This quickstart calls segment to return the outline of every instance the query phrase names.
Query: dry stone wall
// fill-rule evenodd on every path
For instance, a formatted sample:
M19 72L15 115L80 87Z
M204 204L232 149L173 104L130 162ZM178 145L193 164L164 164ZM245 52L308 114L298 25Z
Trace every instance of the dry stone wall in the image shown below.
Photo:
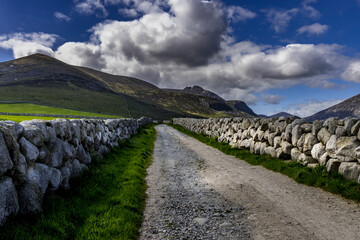
M200 119L178 118L173 120L174 124L180 125L189 130L198 133L202 133L215 138L219 141L228 143L232 146L237 148L250 150L253 154L268 154L275 157L287 160L292 159L309 167L325 166L329 172L337 172L345 176L347 179L354 180L360 183L360 120L352 118L342 119L334 118L330 118L326 120L309 122L303 119L289 118L280 117L276 119L260 118L249 119L245 118Z
M86 119L76 120L58 119L50 121L35 120L18 123L10 121L0 121L0 226L10 217L19 214L32 214L41 211L43 197L46 192L61 189L69 189L69 179L80 176L90 163L91 164L92 156L102 157L103 154L109 152L112 147L118 146L119 141L127 138L136 133L139 127L151 121L150 119L143 118L139 119L109 119L105 120L95 119Z

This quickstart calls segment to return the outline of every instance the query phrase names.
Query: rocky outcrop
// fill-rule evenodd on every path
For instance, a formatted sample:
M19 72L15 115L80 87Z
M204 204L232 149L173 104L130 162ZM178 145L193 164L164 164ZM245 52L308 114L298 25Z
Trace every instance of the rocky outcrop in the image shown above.
M17 214L34 214L41 211L43 197L46 192L70 188L69 182L70 178L79 177L91 162L91 155L101 157L113 147L118 145L119 140L125 139L136 133L139 127L149 122L150 119L143 118L139 119L88 119L76 120L58 119L51 121L35 120L18 123L10 121L0 121L0 226L9 218Z
M268 154L274 157L281 158L286 160L291 159L309 167L325 166L329 172L340 173L348 179L357 181L360 184L360 120L355 118L348 118L344 119L334 118L309 122L304 119L299 119L295 117L281 118L252 118L254 119L240 118L203 119L178 118L173 120L174 124L180 125L191 131L198 133L202 133L215 138L219 141L228 143L232 146L242 149L248 149L255 154Z

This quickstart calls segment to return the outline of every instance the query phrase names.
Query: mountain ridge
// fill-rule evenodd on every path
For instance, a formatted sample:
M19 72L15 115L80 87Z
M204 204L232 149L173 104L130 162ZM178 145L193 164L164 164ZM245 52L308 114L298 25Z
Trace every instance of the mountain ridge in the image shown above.
M152 84L142 80L130 77L113 75L88 68L70 65L48 56L40 54L35 54L25 57L0 63L0 101L22 101L96 112L108 114L121 115L128 117L137 117L142 115L158 119L168 119L174 117L222 117L243 116L250 117L247 113L233 109L221 98L217 95L200 87L194 90L203 90L205 94L195 94L191 91L181 92L175 92L159 88Z

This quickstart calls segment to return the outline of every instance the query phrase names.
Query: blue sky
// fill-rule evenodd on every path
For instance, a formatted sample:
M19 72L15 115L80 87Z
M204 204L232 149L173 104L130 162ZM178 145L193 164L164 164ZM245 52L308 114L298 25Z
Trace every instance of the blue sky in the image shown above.
M47 54L70 64L85 66L115 74L133 76L153 83L160 87L182 88L196 84L213 91L229 100L237 99L246 101L257 113L270 114L285 111L304 117L358 94L360 89L360 0L301 0L295 1L273 0L230 0L226 1L176 0L63 0L59 1L39 0L2 0L0 10L0 61L6 61L38 52Z

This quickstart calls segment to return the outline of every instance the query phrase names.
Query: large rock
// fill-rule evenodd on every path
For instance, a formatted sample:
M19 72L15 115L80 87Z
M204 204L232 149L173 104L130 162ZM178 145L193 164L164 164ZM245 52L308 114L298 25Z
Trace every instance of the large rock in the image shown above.
M352 127L350 133L351 136L356 136L359 131L360 127L360 120L358 120Z
M3 136L2 132L0 132L0 176L4 174L7 170L12 169L13 165L13 163L10 157L10 155L4 139Z
M60 169L61 173L61 180L60 187L65 190L70 189L69 180L71 176L71 169L69 167L65 166Z
M56 139L54 144L53 144L49 150L50 150L50 156L47 161L46 164L51 167L56 167L56 168L61 166L63 162L63 154L64 156L63 147L63 142L61 139L57 138Z
M266 152L264 153L270 155L275 158L276 156L276 149L274 147L270 146L268 147L266 147L264 151Z
M351 133L352 127L356 124L357 120L353 118L349 118L345 120L344 127L347 134L348 135L352 134Z
M315 163L319 163L317 161L310 156L307 155L303 153L302 152L298 158L298 162L299 162L306 166L309 164Z
M19 209L19 213L24 214L36 214L40 212L41 211L42 205L43 195L40 187L35 183L31 181L26 181L28 182L24 182L19 188L18 191Z
M306 134L303 134L299 139L297 142L296 146L298 147L300 151L303 151L305 140L305 138Z
M38 147L41 147L44 143L44 137L42 132L40 128L35 125L27 124L23 124L24 130L23 135L29 142ZM46 127L45 128L46 130Z
M5 130L9 132L10 132L11 135L15 136L16 141L20 138L22 134L24 129L23 126L16 122L10 121L0 121L0 131Z
M346 162L342 162L339 167L338 172L346 178L350 180L355 180L357 181L359 177L360 173L360 166L358 163Z
M62 142L62 148L64 155L63 153L64 160L70 160L74 159L75 155L75 151L76 151L73 145L72 145L66 141Z
M292 146L289 142L285 141L284 140L281 144L282 151L287 155L290 156L291 154Z
M311 132L313 136L317 136L319 132L323 126L324 122L319 120L315 120L312 125L312 132Z
M299 160L299 156L303 153L297 148L292 148L291 153L291 157L293 160L298 162Z
M39 186L43 195L46 191L48 187L50 179L50 173L51 175L50 168L44 164L39 163L35 163L35 164L29 167L27 171L27 181L32 182Z
M342 163L339 160L335 159L331 159L327 162L326 167L328 172L333 173L337 173L340 165Z
M360 146L360 141L356 138L358 137L341 137L337 139L336 145L336 149L335 153L339 156L345 157L344 158L344 160L347 161L352 161L356 160L356 154L355 149Z
M329 154L331 157L336 158L336 147L337 139L336 135L332 135L326 144L326 150Z
M16 215L19 210L19 206L17 193L15 187L11 178L7 177L1 178L0 176L0 226L6 221L9 216L11 216Z
M273 143L274 148L276 148L276 149L280 147L281 145L281 138L282 137L278 136L274 138Z
M75 158L76 158L82 163L86 164L90 164L91 162L91 157L89 153L85 151L85 150L82 145L79 145L76 149Z
M322 143L318 143L314 145L311 151L311 154L314 159L319 160L321 157L326 151L325 147Z
M317 136L319 141L325 146L329 140L331 136L331 135L327 129L325 128L321 128L318 133Z
M295 125L292 129L292 144L293 146L297 146L298 140L301 138L302 134L302 130L300 126L301 125Z
M312 154L311 153L311 151L313 147L317 142L318 144L318 141L316 137L310 133L307 133L305 136L305 138L303 148L303 152L308 155Z
M23 137L19 140L20 145L21 153L26 157L27 161L29 164L35 162L39 155L39 151L37 147L32 144Z
M49 177L50 175L49 182L49 189L50 191L54 191L58 189L61 183L62 178L60 170L59 170L55 168L49 168Z
M71 139L72 135L71 129L72 131L73 127L73 126L69 120L65 119L56 119L52 121L51 120L51 124L54 129L56 133L57 137L63 140L67 140Z

